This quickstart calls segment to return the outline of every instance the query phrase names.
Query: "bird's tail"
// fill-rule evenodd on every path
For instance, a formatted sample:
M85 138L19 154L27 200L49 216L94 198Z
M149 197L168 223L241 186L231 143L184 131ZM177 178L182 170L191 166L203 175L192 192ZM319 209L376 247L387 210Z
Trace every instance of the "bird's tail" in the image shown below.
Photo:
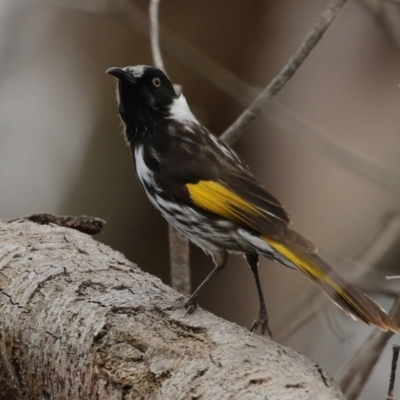
M361 291L341 278L331 267L316 254L309 254L288 244L266 237L262 237L265 241L286 259L292 263L318 285L327 296L338 306L351 317L362 321L369 325L375 325L384 331L400 332L399 328L396 324L375 301L370 298Z

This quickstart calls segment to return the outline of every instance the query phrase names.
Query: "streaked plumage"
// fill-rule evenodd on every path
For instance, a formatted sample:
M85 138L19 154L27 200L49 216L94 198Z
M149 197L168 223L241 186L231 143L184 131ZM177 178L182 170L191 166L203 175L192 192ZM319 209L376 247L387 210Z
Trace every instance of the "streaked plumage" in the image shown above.
M125 125L125 137L132 150L134 164L138 180L153 204L170 223L187 236L193 242L213 257L216 267L206 280L185 303L190 313L195 309L198 295L208 281L225 266L229 253L244 253L255 277L260 301L259 317L253 322L252 331L261 325L263 331L268 328L268 319L258 275L258 256L266 256L290 267L298 268L320 287L333 301L349 315L385 330L399 331L398 327L374 301L344 280L316 254L317 250L314 244L290 228L291 219L278 200L268 193L255 178L246 164L230 147L213 135L199 123L190 110L183 95L176 96L173 86L163 72L155 68L146 66L111 68L107 72L118 78L118 95L120 115Z

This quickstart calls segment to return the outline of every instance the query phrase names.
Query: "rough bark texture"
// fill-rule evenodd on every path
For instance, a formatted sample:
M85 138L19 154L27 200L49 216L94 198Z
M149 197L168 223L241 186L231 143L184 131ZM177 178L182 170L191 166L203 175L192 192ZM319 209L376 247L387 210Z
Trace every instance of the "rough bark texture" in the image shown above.
M341 392L329 376L317 365L290 349L281 346L268 339L252 334L245 329L223 320L201 309L188 317L175 301L180 296L158 279L143 272L119 253L83 234L74 230L55 226L43 226L27 221L16 221L8 223L0 223L0 400L21 399L224 399L297 399L343 399Z

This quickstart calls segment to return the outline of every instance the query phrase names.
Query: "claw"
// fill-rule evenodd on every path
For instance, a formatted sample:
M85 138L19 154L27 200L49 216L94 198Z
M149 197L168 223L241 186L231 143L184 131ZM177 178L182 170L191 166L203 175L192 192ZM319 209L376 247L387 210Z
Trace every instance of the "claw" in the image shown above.
M194 300L190 297L184 302L184 306L187 310L185 314L185 318L188 314L192 314L197 308L197 304L196 301L192 301Z
M272 334L268 323L268 316L265 314L260 312L260 313L256 319L254 320L250 329L251 332L255 332L257 330L260 325L261 327L261 334L263 335L267 332L270 338L272 338Z
M187 309L186 314L185 312L185 317L190 314L191 314L196 310L197 306L195 303L194 305L190 305L186 307Z

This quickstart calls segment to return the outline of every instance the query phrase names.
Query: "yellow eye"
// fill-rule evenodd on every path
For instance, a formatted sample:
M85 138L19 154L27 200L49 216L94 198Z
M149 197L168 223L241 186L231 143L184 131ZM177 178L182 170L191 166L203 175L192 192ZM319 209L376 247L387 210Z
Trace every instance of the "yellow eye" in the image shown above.
M154 78L152 81L152 82L154 86L155 87L157 88L161 86L161 80L158 78Z

